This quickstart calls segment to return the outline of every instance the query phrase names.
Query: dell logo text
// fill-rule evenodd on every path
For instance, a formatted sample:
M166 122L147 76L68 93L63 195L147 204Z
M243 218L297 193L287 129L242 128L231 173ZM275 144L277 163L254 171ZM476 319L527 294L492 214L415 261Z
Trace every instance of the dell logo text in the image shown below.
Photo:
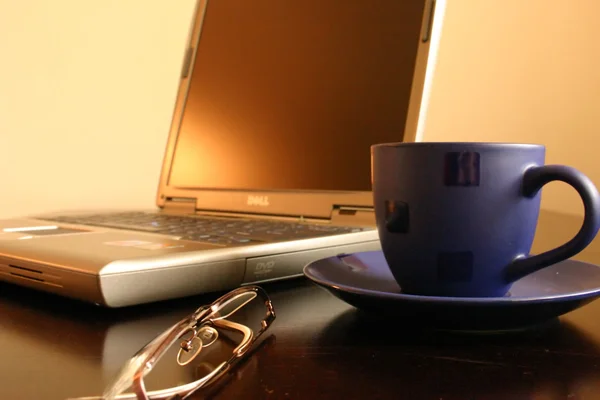
M247 199L247 205L254 206L269 206L269 200L268 196L259 196L249 195Z

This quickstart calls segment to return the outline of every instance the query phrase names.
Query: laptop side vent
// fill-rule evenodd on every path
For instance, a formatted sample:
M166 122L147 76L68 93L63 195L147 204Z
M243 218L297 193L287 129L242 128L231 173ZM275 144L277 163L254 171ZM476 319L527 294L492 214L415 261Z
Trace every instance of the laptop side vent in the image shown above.
M50 274L44 273L43 271L28 267L25 267L12 264L0 264L0 274L13 279L11 280L25 280L34 283L56 287L64 287L60 282L60 277Z

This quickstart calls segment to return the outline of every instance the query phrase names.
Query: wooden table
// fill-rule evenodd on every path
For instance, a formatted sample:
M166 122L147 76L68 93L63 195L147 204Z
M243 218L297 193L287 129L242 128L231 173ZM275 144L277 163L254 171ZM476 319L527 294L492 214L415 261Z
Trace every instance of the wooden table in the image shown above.
M264 286L276 307L277 318L261 346L236 371L212 391L199 393L194 398L210 395L217 399L487 399L600 399L600 301L592 303L553 322L533 330L511 334L477 335L423 331L400 320L379 320L365 317L327 292L304 279ZM127 358L156 334L203 303L211 302L217 295L201 296L118 310L103 309L0 283L0 399L62 399L72 396L97 395ZM574 234L580 225L581 218L545 213L541 218L534 252L557 245ZM577 259L600 263L600 238ZM170 373L180 367L173 363Z

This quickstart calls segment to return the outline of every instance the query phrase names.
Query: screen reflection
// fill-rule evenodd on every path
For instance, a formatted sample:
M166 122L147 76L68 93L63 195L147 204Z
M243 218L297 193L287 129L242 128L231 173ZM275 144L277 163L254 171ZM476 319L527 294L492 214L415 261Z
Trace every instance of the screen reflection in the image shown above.
M370 146L376 143L401 141L403 137L424 5L422 1L374 0L308 0L299 2L263 0L219 0L208 3L170 176L170 185L183 188L216 188L294 190L370 190Z

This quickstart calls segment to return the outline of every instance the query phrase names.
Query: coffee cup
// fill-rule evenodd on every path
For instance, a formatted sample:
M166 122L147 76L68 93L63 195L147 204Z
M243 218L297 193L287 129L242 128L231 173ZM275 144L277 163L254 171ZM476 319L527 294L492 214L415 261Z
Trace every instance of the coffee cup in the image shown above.
M582 251L595 237L600 227L600 196L593 182L581 172L571 167L562 165L545 165L545 146L533 144L476 143L420 143L390 143L378 144L371 147L373 197L378 231L383 253L391 271L403 293L428 296L481 297L501 297L506 295L515 281L536 271L571 257ZM536 255L530 254L539 215L542 186L553 181L562 181L572 186L581 197L585 212L581 229L571 240L559 247Z

